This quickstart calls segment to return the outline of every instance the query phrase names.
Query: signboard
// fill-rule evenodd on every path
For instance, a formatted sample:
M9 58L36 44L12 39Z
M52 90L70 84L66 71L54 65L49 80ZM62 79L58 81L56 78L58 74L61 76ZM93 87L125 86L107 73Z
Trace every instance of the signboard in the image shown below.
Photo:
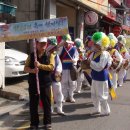
M85 23L88 25L95 25L98 21L98 14L92 11L88 11L85 15Z
M124 21L123 17L124 19L124 15L119 14L118 12L116 16L116 21L122 24L123 24L123 19Z
M125 19L125 25L129 26L130 28L130 13L128 14L126 14Z
M106 17L107 17L115 21L116 19L116 10L117 9L113 8L113 6L109 4L109 9L108 13Z
M108 0L77 0L77 1L82 3L83 4L84 4L89 7L92 8L92 9L97 11L105 15L107 15L108 9Z
M32 39L40 37L56 36L63 35L64 35L68 33L68 22L67 17L62 17L64 18L48 19L44 20L40 20L25 22L15 23L3 25L0 26L0 42L14 41L21 40Z

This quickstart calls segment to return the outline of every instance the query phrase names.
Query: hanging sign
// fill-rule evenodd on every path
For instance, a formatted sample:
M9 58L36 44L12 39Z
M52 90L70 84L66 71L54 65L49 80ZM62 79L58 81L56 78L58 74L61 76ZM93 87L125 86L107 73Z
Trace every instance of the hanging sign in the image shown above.
M50 19L40 20L25 22L15 23L3 25L0 26L0 42L14 41L21 40L32 39L40 37L57 36L64 35L68 33L68 22L67 17L61 17L63 18Z
M98 14L92 11L88 11L85 15L85 23L88 25L95 25L98 21Z

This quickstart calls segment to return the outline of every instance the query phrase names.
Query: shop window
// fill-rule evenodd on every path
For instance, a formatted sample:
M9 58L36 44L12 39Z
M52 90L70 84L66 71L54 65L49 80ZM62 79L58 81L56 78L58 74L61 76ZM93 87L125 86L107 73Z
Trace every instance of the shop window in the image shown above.
M73 42L74 40L74 27L69 27L69 33L71 36Z

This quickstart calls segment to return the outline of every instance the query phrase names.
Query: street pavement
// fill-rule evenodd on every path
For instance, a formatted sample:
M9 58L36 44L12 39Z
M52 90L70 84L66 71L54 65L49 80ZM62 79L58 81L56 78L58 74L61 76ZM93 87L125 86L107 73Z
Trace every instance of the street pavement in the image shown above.
M52 115L52 126L53 130L130 130L130 81L128 80L127 80L122 87L117 88L117 99L113 100L112 102L110 98L109 99L109 103L111 108L111 112L110 116L106 116L92 115L90 114L95 111L94 110L90 96L91 96L90 91L90 89L83 90L81 94L75 94L76 103L64 103L64 107L63 108L64 112L66 112L67 116L60 116L56 114L56 113ZM27 104L26 106L20 108L13 111L8 114L10 115L5 115L4 117L0 117L0 130L27 130L25 129L29 127L29 112ZM42 126L42 112L39 107L40 126L41 124ZM128 79L130 79L130 75L128 71Z

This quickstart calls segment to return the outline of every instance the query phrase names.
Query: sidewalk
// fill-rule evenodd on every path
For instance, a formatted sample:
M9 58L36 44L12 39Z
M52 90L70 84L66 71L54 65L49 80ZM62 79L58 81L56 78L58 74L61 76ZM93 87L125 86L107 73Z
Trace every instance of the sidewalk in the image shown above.
M4 89L0 90L0 117L7 115L11 114L9 113L23 107L27 105L28 105L28 84L26 78L22 77L24 78L16 78L10 79L6 79L6 84Z

